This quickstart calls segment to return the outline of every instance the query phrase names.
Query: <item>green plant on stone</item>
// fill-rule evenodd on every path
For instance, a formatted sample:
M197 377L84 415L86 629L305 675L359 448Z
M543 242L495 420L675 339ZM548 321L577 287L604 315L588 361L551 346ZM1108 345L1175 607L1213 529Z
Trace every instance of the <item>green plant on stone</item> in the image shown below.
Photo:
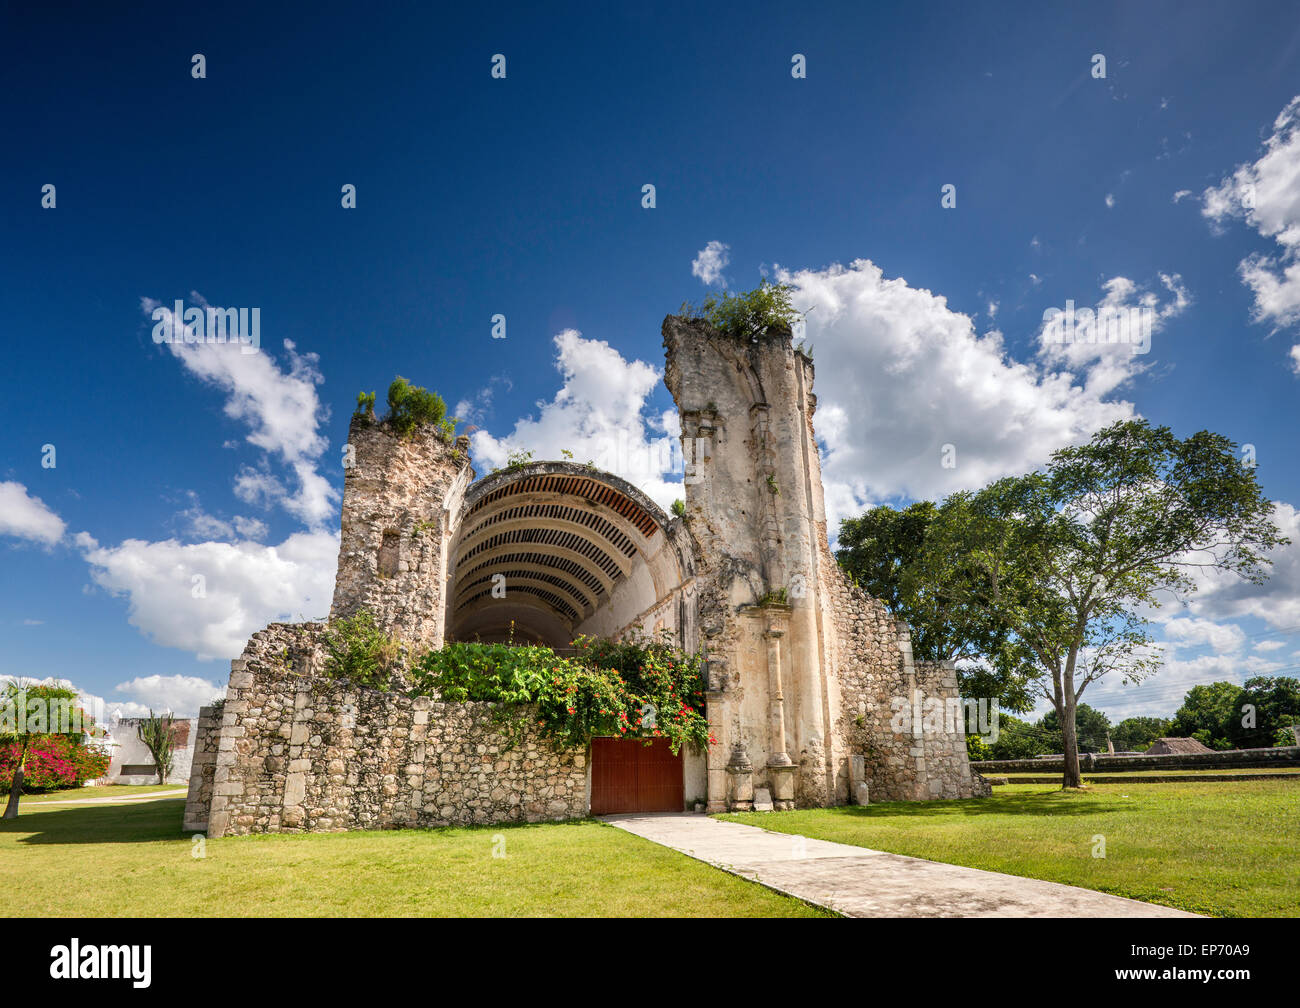
M736 295L726 291L709 294L699 307L688 302L683 304L680 315L689 320L701 320L707 322L720 332L743 342L750 342L762 335L772 326L791 328L804 314L793 307L791 296L793 285L771 282L764 278L757 289Z
M766 478L766 484L769 490L774 495L776 495L780 492L778 484L774 475L769 474Z
M375 391L367 393L358 393L357 402L357 406L354 415L359 416L365 415L374 418Z
M675 516L684 518L686 514L686 509L684 501L681 499L675 499L671 506L671 513Z
M573 655L559 655L547 647L463 642L426 652L415 662L411 673L417 691L437 695L448 702L487 701L499 704L497 715L502 724L513 726L516 742L530 722L558 749L584 746L595 736L668 740L673 753L688 743L701 749L715 743L703 712L703 682L700 659L677 650L665 641L639 640L617 642L596 638L578 637Z
M324 670L329 677L376 689L387 690L391 683L393 671L401 652L401 644L377 626L369 610L361 609L355 615L331 621L322 632L321 640L326 652Z
M387 396L389 412L384 420L402 437L409 437L417 428L427 425L435 425L444 443L453 440L457 419L446 417L446 404L438 394L421 387L411 385L405 378L398 375L390 385Z

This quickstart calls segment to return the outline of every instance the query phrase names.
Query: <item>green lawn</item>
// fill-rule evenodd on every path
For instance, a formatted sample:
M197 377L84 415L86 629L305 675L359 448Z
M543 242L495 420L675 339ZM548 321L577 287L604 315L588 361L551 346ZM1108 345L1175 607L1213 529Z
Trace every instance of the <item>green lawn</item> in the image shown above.
M1224 917L1300 916L1300 781L1244 781L1240 782L1094 784L1086 792L1066 793L1050 785L1010 784L996 788L992 798L960 802L894 803L802 811L722 815L718 818L911 856L1064 883L1201 913ZM1105 859L1093 857L1094 835L1105 836Z
M155 785L108 785L71 788L44 793L23 795L20 800L20 809L30 803L55 802L65 802L95 798L131 799L137 796L167 791L186 790L186 784L173 784ZM0 800L7 800L7 791L0 795Z
M25 809L15 821L0 821L0 915L9 916L675 916L830 916L824 912L595 821L426 831L267 835L207 841L204 859L194 859L191 837L180 834L183 800L167 799L129 804L42 808L24 799Z

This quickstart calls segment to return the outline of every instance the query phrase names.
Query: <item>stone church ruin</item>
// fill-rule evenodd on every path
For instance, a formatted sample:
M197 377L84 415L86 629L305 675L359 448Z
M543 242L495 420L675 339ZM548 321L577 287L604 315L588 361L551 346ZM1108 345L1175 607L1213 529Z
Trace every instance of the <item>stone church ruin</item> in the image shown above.
M200 715L184 828L213 836L291 830L345 830L557 819L623 811L681 811L702 802L709 811L753 808L756 794L779 808L826 806L866 800L956 799L988 794L987 784L969 768L962 724L934 725L910 714L919 701L959 704L955 667L912 660L908 628L846 579L829 550L819 457L814 435L813 364L782 325L746 341L727 336L703 322L670 315L662 324L667 382L681 416L685 514L671 517L631 484L611 474L571 462L534 462L476 478L465 437L449 441L428 427L403 438L365 412L354 417L349 436L355 462L346 470L337 578L330 619L369 610L378 625L412 648L438 648L447 640L524 641L562 648L580 634L614 638L637 633L668 633L683 650L704 655L707 719L718 745L678 754L634 739L593 739L589 746L557 751L535 732L507 740L487 703L462 703L364 688L323 675L322 623L274 624L254 635L232 668L226 701Z

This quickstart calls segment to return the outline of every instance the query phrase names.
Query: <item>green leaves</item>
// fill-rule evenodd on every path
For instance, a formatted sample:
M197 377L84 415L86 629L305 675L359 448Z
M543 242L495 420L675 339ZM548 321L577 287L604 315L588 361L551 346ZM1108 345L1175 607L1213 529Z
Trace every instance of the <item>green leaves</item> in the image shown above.
M405 378L398 375L390 385L387 395L389 412L385 420L402 437L409 437L419 426L436 425L444 441L451 441L457 420L445 418L446 404L436 392L430 392L425 388L411 385Z
M680 313L686 318L706 321L720 332L741 341L748 342L762 335L772 326L790 328L803 314L794 308L791 301L793 285L772 283L764 278L759 287L746 293L734 294L724 291L719 294L709 294L699 307L684 302Z
M384 691L389 688L393 670L401 651L401 645L376 625L372 614L367 609L361 609L355 615L331 621L322 632L321 641L326 653L324 669L328 676Z
M703 680L698 660L663 643L646 641L615 642L596 638L578 638L573 655L560 655L546 647L458 642L422 655L412 671L417 690L454 702L487 701L502 704L502 717L520 727L531 718L557 748L584 746L594 736L667 738L674 753L686 742L703 748L711 742L703 707Z

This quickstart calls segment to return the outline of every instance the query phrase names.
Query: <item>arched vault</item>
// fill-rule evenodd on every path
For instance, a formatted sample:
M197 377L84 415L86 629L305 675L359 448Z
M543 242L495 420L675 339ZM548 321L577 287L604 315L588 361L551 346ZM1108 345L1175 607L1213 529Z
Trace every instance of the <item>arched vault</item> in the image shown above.
M696 563L682 521L671 519L640 490L613 474L570 462L540 462L496 472L472 484L466 491L448 560L446 635L448 640L513 640L564 647L579 633L618 637L638 627L673 631L680 645L694 649L694 611L687 603Z

